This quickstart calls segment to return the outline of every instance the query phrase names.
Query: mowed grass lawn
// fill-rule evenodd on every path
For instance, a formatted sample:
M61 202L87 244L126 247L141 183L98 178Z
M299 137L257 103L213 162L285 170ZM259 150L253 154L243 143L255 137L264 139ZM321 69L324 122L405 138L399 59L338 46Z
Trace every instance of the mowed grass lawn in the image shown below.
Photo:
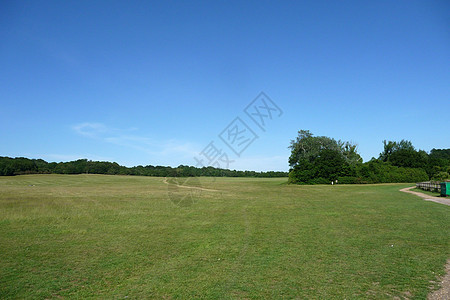
M357 298L379 299L396 297L425 299L438 276L443 274L445 262L450 255L450 207L422 200L418 197L397 191L409 184L313 186L286 185L286 179L228 178L201 178L194 184L209 190L179 188L162 178L123 176L81 175L28 175L12 177L0 177L0 298L87 298L122 299L144 298L173 299L200 298L220 299L243 298L255 299L268 298L348 299ZM177 202L173 197L191 196L194 202Z

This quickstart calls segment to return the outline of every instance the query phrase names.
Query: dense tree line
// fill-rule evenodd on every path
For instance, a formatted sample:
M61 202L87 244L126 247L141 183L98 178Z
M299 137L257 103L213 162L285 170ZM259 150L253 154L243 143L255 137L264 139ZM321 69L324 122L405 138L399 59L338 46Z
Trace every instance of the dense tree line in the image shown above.
M175 168L166 166L151 166L153 165L129 167L122 166L114 162L93 161L85 159L67 162L53 162L49 163L41 159L31 159L20 157L16 158L4 157L0 157L0 175L4 176L41 173L46 174L81 174L85 173L96 174L121 175L134 175L149 176L172 177L207 176L220 177L224 176L229 177L287 177L287 172L267 171L269 172L242 171L223 169L208 167L197 168L197 167L181 165Z
M368 162L364 163L358 153L356 145L349 142L337 141L335 139L323 136L315 136L307 130L300 130L296 139L291 141L291 155L289 159L290 169L288 182L304 184L328 184L332 181L340 183L377 183L400 182L416 182L430 180L444 180L449 178L450 168L450 149L433 149L428 153L422 150L416 150L410 141L404 140L399 142L391 141L383 141L384 149L377 159L374 158Z

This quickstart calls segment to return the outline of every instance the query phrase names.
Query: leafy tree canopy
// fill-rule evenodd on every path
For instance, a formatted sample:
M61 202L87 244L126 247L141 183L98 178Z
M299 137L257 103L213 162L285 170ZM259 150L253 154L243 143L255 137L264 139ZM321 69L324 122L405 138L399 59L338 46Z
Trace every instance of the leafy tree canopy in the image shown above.
M346 162L353 165L354 164L362 162L362 158L357 152L357 145L353 144L349 142L337 141L335 139L324 136L315 136L308 130L300 130L296 139L291 141L289 148L291 149L291 155L289 159L289 164L291 168L297 165L305 159L311 161L315 160L319 155L322 150L328 150L335 151L340 154L344 158Z
M384 140L383 142L384 146L384 149L382 153L380 153L379 158L382 161L389 161L389 159L393 153L400 150L411 151L415 151L415 149L411 141L406 140L402 140L399 142L392 141L388 141Z
M383 140L384 148L378 159L373 159L366 163L362 163L361 157L357 152L357 146L351 143L323 136L314 136L309 130L300 130L296 139L290 142L291 155L289 161L291 169L289 175L289 182L307 184L326 183L337 180L342 183L367 183L402 182L412 182L425 181L430 179L443 180L449 177L450 169L450 149L432 149L429 155L424 150L416 150L411 141L403 140L397 142Z
M175 176L179 177L198 176L210 176L217 177L221 176L236 177L286 177L288 172L272 171L264 172L231 170L208 167L197 168L197 167L181 165L176 168L165 166L151 166L153 165L144 166L128 167L122 166L114 162L94 161L83 159L67 162L55 162L49 163L41 159L0 157L0 176L6 176L37 173L76 174L89 173L93 174L124 175L132 175L170 177Z

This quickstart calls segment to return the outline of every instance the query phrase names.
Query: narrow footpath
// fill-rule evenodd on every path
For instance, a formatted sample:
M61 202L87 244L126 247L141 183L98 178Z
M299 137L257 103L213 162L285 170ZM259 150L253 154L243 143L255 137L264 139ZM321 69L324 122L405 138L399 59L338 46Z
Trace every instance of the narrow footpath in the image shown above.
M400 190L400 191L408 193L413 194L422 198L426 201L431 201L442 204L450 206L450 197L436 197L425 194L420 192L412 191L410 190L416 187L414 186L412 187L404 188Z
M441 287L440 289L435 291L428 295L427 300L446 300L450 299L450 258L446 265L446 275L443 276L440 283ZM450 197L437 197L431 196L420 192L412 191L410 190L416 186L410 187L399 190L408 193L413 194L422 198L426 201L431 201L442 204L446 205L450 205Z

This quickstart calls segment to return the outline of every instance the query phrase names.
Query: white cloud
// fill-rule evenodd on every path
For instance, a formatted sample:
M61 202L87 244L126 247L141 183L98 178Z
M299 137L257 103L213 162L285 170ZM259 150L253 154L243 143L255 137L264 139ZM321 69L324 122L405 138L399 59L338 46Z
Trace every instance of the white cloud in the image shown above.
M72 126L72 129L78 134L89 137L93 138L98 137L103 134L108 132L108 130L106 126L100 123L94 123L84 122L86 123L82 123Z
M93 122L85 122L72 126L72 130L77 134L85 137L95 139L107 143L129 148L152 155L165 157L174 156L178 158L183 158L190 159L199 152L199 148L195 144L183 141L179 141L174 139L159 141L154 140L147 137L135 135L129 135L130 131L137 131L137 128L123 129L111 128L101 123Z
M84 137L94 139L106 143L134 150L151 156L156 160L164 164L175 166L179 164L195 164L194 156L196 158L204 147L190 142L173 139L163 140L156 140L143 136L129 133L139 131L135 128L131 129L125 129L111 128L101 123L93 122L86 122L71 126L75 133ZM232 161L229 166L230 169L243 170L266 171L288 171L288 164L285 156L259 156L244 156L240 158L234 157L229 157ZM131 165L132 161L125 164ZM138 161L132 163L141 163Z

